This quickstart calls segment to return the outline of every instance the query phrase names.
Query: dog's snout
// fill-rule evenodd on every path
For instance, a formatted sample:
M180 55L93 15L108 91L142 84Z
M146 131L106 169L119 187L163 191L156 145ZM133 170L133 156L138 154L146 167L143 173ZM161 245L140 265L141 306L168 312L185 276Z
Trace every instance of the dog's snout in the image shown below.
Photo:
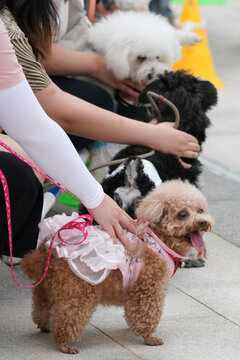
M207 226L207 222L205 220L201 220L197 223L199 223L200 228L202 228L202 229L206 227Z
M150 73L149 71L148 76L149 80L151 80L154 76L155 73L154 68L151 68Z

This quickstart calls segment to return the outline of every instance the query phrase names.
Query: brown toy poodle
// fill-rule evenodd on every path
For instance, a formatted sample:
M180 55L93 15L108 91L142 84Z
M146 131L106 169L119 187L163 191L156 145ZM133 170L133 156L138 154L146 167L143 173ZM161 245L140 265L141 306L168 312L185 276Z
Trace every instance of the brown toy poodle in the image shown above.
M89 321L98 304L108 305L123 306L125 310L125 319L134 334L142 336L146 345L163 345L162 339L151 336L159 322L162 313L165 296L171 274L169 274L168 261L159 254L162 250L154 252L144 240L148 231L153 232L167 245L169 252L173 251L184 257L194 247L200 255L207 252L201 235L206 232L211 230L213 222L207 211L207 203L205 197L194 185L178 180L173 180L164 183L152 191L141 201L135 213L140 220L138 234L142 240L137 241L140 256L144 265L136 281L126 289L123 285L123 278L120 269L111 271L104 281L97 285L91 285L74 274L65 260L60 258L52 257L47 275L43 282L33 290L33 307L32 316L33 320L43 332L48 331L52 332L56 343L63 352L74 354L79 352L78 347L71 343L79 340L83 330ZM26 255L21 262L22 269L33 282L38 282L44 271L47 259L47 250L43 242L38 249Z

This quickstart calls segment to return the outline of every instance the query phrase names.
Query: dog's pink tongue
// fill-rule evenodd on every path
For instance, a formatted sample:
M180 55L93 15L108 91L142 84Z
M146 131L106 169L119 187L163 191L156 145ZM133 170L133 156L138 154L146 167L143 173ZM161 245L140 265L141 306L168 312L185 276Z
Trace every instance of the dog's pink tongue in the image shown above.
M190 235L192 244L197 251L203 251L205 247L204 242L201 235L197 232L194 232L190 233Z

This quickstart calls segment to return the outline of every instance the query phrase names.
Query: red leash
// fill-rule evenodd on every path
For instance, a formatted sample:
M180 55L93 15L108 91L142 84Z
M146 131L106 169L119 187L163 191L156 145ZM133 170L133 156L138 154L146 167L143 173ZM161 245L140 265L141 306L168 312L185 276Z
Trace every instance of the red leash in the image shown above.
M89 215L83 215L69 222L60 228L53 237L50 244L48 253L47 262L45 268L44 273L41 279L35 284L31 286L26 286L22 285L17 281L15 277L13 268L12 251L12 232L11 219L10 198L8 185L5 176L0 168L0 178L3 188L5 200L7 218L7 222L9 239L9 246L11 265L11 272L14 280L16 284L22 288L27 289L32 289L40 284L44 279L47 273L49 266L51 255L52 246L56 236L58 236L60 240L66 244L69 244L61 238L61 231L72 229L74 228L80 230L84 235L84 239L77 243L71 244L69 245L78 245L82 243L86 238L88 234L86 227L92 225L93 218ZM37 167L33 165L9 147L3 142L0 142L0 145L13 154L19 158L57 186L81 203L80 200L68 191L58 184L44 173ZM83 223L78 221L79 219L80 221L85 218L87 221Z

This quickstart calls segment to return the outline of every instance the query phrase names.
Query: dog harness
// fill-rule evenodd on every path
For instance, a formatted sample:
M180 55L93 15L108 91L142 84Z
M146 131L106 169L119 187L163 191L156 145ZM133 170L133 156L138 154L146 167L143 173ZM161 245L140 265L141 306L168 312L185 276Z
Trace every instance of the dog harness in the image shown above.
M64 234L61 235L63 239L68 245L64 243L56 236L52 249L52 254L57 258L62 258L67 261L70 268L78 277L93 285L96 285L104 281L109 274L111 270L119 269L123 277L123 286L126 288L137 280L141 271L144 267L144 263L141 257L131 257L125 254L125 248L119 239L117 244L114 244L107 232L103 230L101 226L87 226L88 235L84 242L78 245L70 245L82 241L83 235L76 229L65 230ZM167 247L156 235L149 227L147 233L144 235L143 240L149 248L158 253L160 257L167 262L169 271L169 277L173 276L177 269L181 264L181 259L184 258ZM72 213L72 215L68 216L64 214L55 216L42 220L39 225L40 230L37 247L47 238L51 238L61 227L70 221L74 220L80 216L76 213ZM140 241L135 235L125 230L124 231L129 241ZM45 245L49 248L51 240L48 240Z

